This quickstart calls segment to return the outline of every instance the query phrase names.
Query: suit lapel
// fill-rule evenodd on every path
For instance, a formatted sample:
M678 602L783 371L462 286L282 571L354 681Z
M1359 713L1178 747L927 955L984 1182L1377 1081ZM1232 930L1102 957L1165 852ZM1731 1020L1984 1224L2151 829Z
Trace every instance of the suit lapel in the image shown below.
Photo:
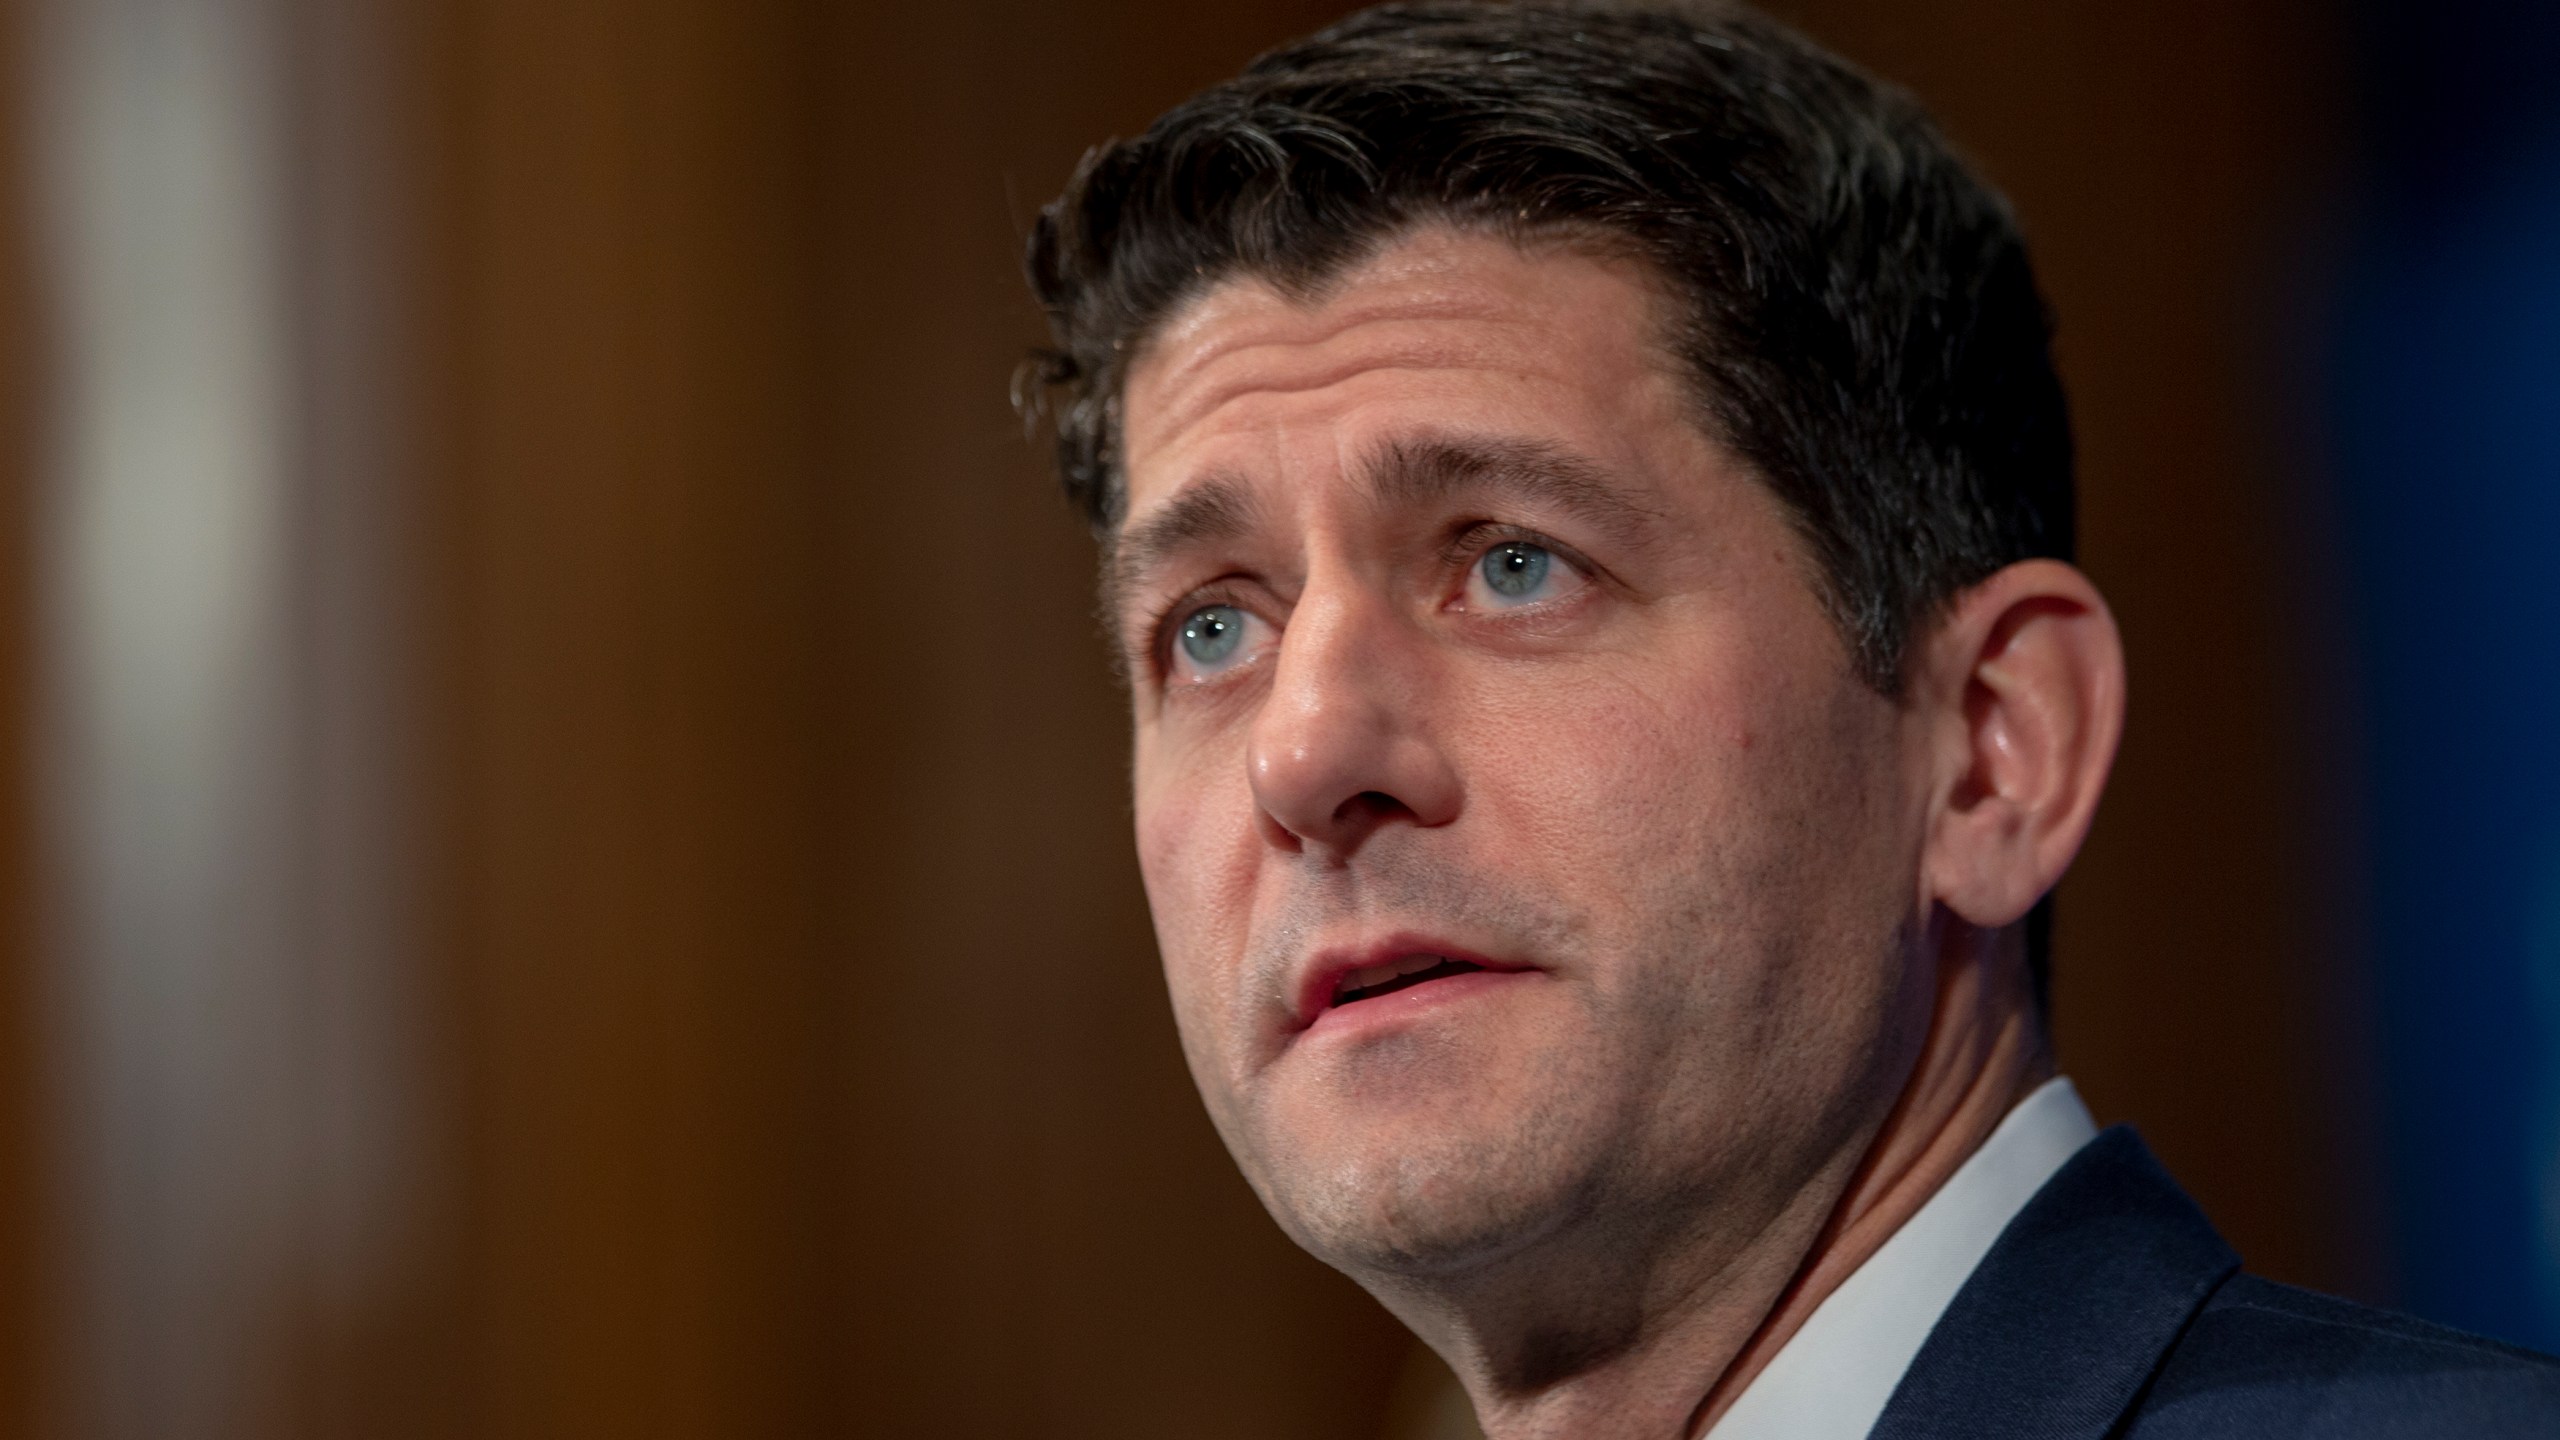
M1869 1440L2037 1438L2041 1440L2101 1440L2132 1401L2205 1300L2238 1268L2238 1259L2130 1129L2119 1125L2087 1144L2019 1213L1937 1323L1889 1402Z

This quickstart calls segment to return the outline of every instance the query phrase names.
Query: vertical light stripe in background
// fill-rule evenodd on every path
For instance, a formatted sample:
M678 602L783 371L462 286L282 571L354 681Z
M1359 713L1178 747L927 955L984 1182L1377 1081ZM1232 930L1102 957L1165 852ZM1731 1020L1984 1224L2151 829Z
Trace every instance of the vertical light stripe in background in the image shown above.
M349 6L327 27L265 0L43 0L31 13L27 133L48 390L36 499L42 864L54 884L42 919L62 1228L54 1430L73 1437L268 1437L292 1424L291 1350L315 1303L346 1306L399 1203L409 1006L397 1000L389 818L380 447L365 350L383 334L381 274L363 273L361 201L329 167L373 168L358 116L312 131L296 79L307 44L348 35Z

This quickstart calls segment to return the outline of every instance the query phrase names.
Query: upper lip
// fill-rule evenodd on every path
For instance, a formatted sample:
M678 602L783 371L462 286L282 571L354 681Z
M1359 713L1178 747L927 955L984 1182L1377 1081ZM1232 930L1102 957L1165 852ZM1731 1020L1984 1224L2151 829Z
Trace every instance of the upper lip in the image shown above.
M1292 1031L1307 1029L1331 1005L1344 977L1352 972L1425 955L1471 964L1490 971L1516 971L1534 967L1496 959L1442 937L1407 930L1362 943L1318 949L1303 966L1296 992Z

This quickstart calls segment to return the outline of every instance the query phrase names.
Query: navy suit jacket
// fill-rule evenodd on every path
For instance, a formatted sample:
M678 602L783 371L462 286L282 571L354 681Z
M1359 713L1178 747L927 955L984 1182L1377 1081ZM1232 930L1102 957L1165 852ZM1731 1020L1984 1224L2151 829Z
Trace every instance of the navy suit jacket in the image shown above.
M2035 1438L2039 1440L2190 1440L2283 1437L2560 1437L2560 1361L2420 1321L2241 1275L2237 1257L2131 1130L2117 1126L2087 1144L2018 1214L1937 1323L1871 1433L1871 1440Z

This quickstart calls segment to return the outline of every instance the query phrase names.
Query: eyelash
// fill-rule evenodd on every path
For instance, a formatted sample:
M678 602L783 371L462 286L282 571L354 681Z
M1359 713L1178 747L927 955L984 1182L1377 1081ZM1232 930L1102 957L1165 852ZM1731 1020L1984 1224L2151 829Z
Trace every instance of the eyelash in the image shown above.
M1170 655L1176 632L1184 621L1201 610L1212 606L1225 605L1244 610L1253 609L1242 597L1243 587L1231 579L1222 579L1186 592L1155 613L1145 633L1151 636L1146 654L1146 663L1153 678L1161 685L1170 671Z
M1485 554L1504 544L1519 543L1533 545L1548 551L1587 576L1596 574L1594 568L1575 550L1538 531L1505 522L1481 520L1457 526L1443 548L1443 567L1452 575L1463 577L1472 566L1480 564Z
M1578 551L1539 531L1506 522L1479 518L1454 525L1439 550L1443 573L1460 579L1488 552L1505 543L1524 543L1540 546L1568 564L1589 581L1596 581L1602 572ZM1179 625L1201 609L1222 604L1251 611L1242 594L1245 588L1231 579L1220 579L1186 592L1152 614L1146 632L1151 638L1145 661L1159 684L1170 671L1170 648Z

